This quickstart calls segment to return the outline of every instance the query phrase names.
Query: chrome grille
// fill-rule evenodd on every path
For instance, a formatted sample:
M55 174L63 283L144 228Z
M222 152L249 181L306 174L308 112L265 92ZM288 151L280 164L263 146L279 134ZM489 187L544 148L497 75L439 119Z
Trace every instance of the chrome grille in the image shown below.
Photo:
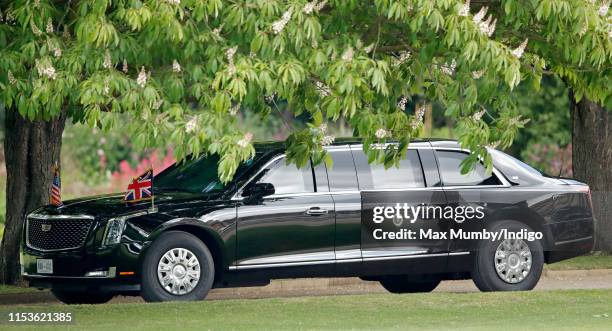
M82 217L76 217L68 216L56 217L52 216L46 217L29 216L27 220L26 241L28 247L38 250L45 251L49 251L80 248L84 245L93 221L91 217L86 216Z

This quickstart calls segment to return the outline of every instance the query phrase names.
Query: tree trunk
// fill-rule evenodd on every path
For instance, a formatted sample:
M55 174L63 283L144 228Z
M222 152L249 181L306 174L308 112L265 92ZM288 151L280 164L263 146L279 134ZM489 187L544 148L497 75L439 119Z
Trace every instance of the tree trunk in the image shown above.
M600 105L585 98L580 101L576 102L571 88L569 93L571 113L573 121L572 134L572 142L573 174L576 179L586 182L591 188L594 213L596 220L595 249L607 252L612 252L612 119L612 113Z
M66 116L64 111L60 116L49 121L30 121L24 118L15 110L7 109L5 121L5 136L4 147L7 173L6 194L6 219L5 228L0 249L0 283L9 284L14 284L20 279L19 249L23 231L23 225L26 214L36 208L49 203L50 191L52 180L52 167L55 162L59 162L61 143L61 137L65 126Z

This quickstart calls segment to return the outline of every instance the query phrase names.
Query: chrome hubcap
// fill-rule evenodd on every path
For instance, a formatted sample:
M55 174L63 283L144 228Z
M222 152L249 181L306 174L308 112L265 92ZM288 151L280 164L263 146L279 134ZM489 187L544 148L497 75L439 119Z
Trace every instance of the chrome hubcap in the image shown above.
M506 239L500 243L495 252L495 266L498 276L504 281L511 284L515 284L521 282L529 275L532 265L532 255L528 245L525 241L518 239Z
M159 261L157 269L158 279L164 290L174 295L184 295L191 292L198 284L200 277L200 264L195 254L184 248L173 248L164 254Z

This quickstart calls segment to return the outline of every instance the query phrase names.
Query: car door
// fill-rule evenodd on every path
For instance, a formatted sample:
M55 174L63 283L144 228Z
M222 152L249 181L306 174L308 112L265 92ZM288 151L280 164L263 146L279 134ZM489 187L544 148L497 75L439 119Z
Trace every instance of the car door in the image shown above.
M449 265L449 271L464 270L466 264L470 263L470 252L475 250L479 240L465 239L456 236L458 232L469 233L480 232L485 229L496 211L504 210L504 206L508 203L504 190L510 186L506 179L495 169L489 174L483 164L477 162L471 171L466 174L461 173L461 164L470 154L466 151L455 148L436 148L435 153L439 166L440 175L447 200L447 208L452 208L453 216L447 220L455 236L451 243Z
M332 160L332 166L326 167L327 171L330 193L333 199L335 210L335 249L336 267L335 271L336 275L353 275L358 274L361 263L361 243L360 239L361 227L361 197L358 188L358 184L356 171L351 149L349 145L339 145L328 148L327 151Z
M269 267L283 267L325 264L332 266L335 258L334 249L334 208L332 198L327 191L325 183L321 183L320 193L317 189L311 164L299 170L294 164L287 164L285 158L282 154L268 162L247 186L244 191L248 191L248 187L257 183L270 183L274 188L274 194L257 198L246 196L237 204L237 269L247 269Z
M433 212L433 208L440 208L446 204L446 199L443 191L435 188L439 183L435 161L427 143L413 143L407 151L404 159L400 160L399 167L393 166L387 169L382 164L368 164L367 156L361 149L353 148L353 154L358 172L359 185L363 207L362 214L361 247L365 273L372 272L376 274L403 274L445 271L449 242L448 236L449 224L443 220L440 213ZM425 172L422 166L422 162L429 167Z

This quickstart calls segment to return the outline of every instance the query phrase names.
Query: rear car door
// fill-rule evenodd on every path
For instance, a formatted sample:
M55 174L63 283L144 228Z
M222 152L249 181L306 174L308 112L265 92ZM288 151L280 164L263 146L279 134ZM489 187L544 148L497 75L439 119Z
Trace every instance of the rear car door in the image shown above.
M430 272L440 272L445 270L449 245L448 235L449 224L442 219L441 215L426 208L440 208L447 203L444 192L436 187L439 183L435 161L427 143L413 143L406 153L406 157L400 161L399 168L394 166L388 169L379 164L368 164L367 155L360 149L352 149L357 168L363 208L362 213L362 224L361 247L365 270L375 273L404 274ZM389 214L384 210L389 208L394 209ZM424 171L422 163L429 167ZM392 238L384 234L391 234L396 236ZM413 235L409 236L408 231L412 231ZM425 238L424 233L430 236Z
M278 156L268 162L247 186L257 183L268 183L273 185L275 190L274 194L256 199L246 197L239 201L237 208L237 269L246 269L264 267L280 267L327 264L332 268L335 257L334 250L334 205L325 183L321 183L321 192L318 192L314 178L315 173L310 165L300 170L293 164L286 164L285 156Z

